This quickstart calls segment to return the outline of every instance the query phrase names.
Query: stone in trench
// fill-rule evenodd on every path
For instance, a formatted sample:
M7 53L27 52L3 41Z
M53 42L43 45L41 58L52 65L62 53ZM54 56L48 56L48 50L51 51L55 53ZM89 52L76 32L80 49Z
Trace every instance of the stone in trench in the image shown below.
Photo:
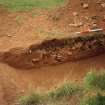
M95 3L100 4L101 4L101 1L103 0L99 0Z
M79 23L75 23L75 27L79 27L83 26L83 23L81 22L77 22Z
M82 47L82 43L78 43L76 44L75 45L76 48L81 48Z
M96 16L93 16L90 18L95 20L98 19L98 16L94 15Z
M87 3L83 3L82 7L83 5L83 9L87 9L89 6L89 4Z
M55 58L55 60L59 62L63 62L64 59L62 55L58 54L57 54Z
M73 45L72 50L76 50L76 46L75 48Z
M105 7L105 3L101 3L101 5L104 9Z
M77 12L73 12L73 16L78 16L80 14Z
M89 20L89 17L87 16L85 16L85 19Z
M29 50L29 54L32 54L32 50Z
M103 21L105 21L105 14L103 17Z
M36 63L40 61L38 58L33 58L32 61L32 63Z
M94 28L97 28L98 25L95 23L91 26Z
M67 56L70 56L74 53L71 52L66 53L69 55Z
M11 37L13 36L9 34L6 36Z
M92 29L94 29L98 27L97 22L98 21L92 21Z
M70 24L69 25L69 26L78 27L84 26L83 25L83 23L81 22L76 22L78 23Z

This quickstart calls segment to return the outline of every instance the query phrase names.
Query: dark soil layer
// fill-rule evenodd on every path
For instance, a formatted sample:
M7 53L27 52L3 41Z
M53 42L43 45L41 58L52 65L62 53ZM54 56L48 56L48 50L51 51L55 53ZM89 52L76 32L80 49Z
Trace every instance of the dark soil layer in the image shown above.
M1 55L1 61L6 63L14 67L18 68L27 69L44 66L47 65L54 65L63 63L68 61L72 61L94 56L105 51L105 33L101 32L97 32L99 33L93 33L90 35L83 35L85 36L77 35L73 35L73 37L70 37L59 39L46 40L39 44L32 45L28 48L16 48L10 49L10 50L6 52Z

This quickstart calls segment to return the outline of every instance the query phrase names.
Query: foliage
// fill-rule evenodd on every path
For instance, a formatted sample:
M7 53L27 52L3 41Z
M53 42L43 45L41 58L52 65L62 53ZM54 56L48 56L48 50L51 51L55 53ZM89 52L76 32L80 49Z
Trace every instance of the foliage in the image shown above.
M97 95L93 97L87 98L80 103L80 105L105 105L105 96L103 96L99 94L97 94Z
M42 97L35 93L31 93L30 95L21 97L20 100L20 104L23 105L40 105L41 103Z
M24 21L24 17L20 16L17 16L15 19L15 20L17 23L17 24L21 25Z
M20 101L21 105L64 105L68 104L69 101L70 103L70 98L75 96L77 97L77 101L75 98L73 101L80 102L80 105L105 105L105 96L100 94L99 95L100 91L97 91L98 89L101 90L102 93L104 89L105 91L105 75L102 71L102 73L98 73L98 74L95 72L90 72L88 73L87 74L85 78L85 84L86 90L88 87L89 91L85 91L84 92L85 88L81 88L77 86L73 85L69 83L66 83L59 87L49 92L48 93L41 96L41 95L33 93L27 96L25 96L21 97ZM94 95L90 97L86 97L91 95L88 94L86 93L90 93ZM92 89L97 90L92 92L91 90L94 90ZM94 94L99 93L96 95ZM82 97L84 96L85 98ZM80 99L83 98L82 100Z
M89 89L95 89L98 90L96 89L101 90L105 90L105 73L98 73L94 72L90 72L86 75L85 80L85 87Z
M62 86L50 92L49 92L48 96L52 99L56 100L57 99L65 98L66 96L66 98L69 97L75 93L79 90L79 88L67 83Z
M0 4L3 5L11 10L16 11L22 11L20 10L24 11L22 10L28 10L32 9L36 7L37 8L55 8L56 6L63 5L65 1L66 0L0 0Z

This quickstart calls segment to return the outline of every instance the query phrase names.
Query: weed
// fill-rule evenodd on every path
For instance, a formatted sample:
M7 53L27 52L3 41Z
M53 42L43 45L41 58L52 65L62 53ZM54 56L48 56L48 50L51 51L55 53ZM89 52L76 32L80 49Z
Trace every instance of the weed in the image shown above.
M56 21L60 20L60 16L54 16L53 15L52 20Z
M103 96L99 94L97 94L97 95L92 97L86 98L80 102L80 105L105 105L105 96Z
M98 73L98 74L95 72L91 72L87 73L87 74L85 78L85 84L86 90L88 87L89 91L85 90L85 88L82 88L78 86L76 86L66 82L67 83L65 83L59 87L51 91L46 94L41 95L33 93L34 92L30 92L33 94L29 94L31 95L21 97L20 101L21 105L65 105L69 104L70 100L70 98L73 102L75 101L81 105L105 105L105 96L104 96L100 94L102 92L96 90L99 89L103 92L102 90L105 90L105 73ZM88 97L89 95L90 94L94 95L92 97ZM97 91L90 91L94 89ZM86 96L85 97L85 98L82 97Z
M29 94L31 95L21 97L20 100L20 104L23 105L40 105L41 103L42 97L38 94L34 93Z
M84 80L85 80L85 87L89 89L95 89L98 90L96 89L101 90L105 90L105 73L99 73L93 72L89 72L86 76Z
M65 36L65 33L58 30L54 30L56 29L52 30L48 31L50 30L46 30L41 27L37 27L35 30L35 32L39 34L43 37L43 36L47 38L45 39L53 39L51 38L55 39L53 38L59 38L60 35L60 39L61 38Z
M16 24L20 24L19 25L23 23L24 19L22 16L17 16L15 19L15 21L18 23Z
M41 95L31 92L32 93L27 96L23 96L21 97L19 103L20 101L20 105L67 105L67 104L69 101L70 96L75 95L75 93L78 94L78 91L81 89L68 83L67 83L62 86L58 88L53 91L49 92L46 94ZM60 100L61 99L63 100Z
M32 12L32 17L39 16L42 14L37 12Z
M65 4L65 0L0 0L0 4L6 7L10 10L15 11L22 11L26 10L24 11L28 10L32 10L34 8L46 8L44 9L48 8L46 9L52 8L56 8L54 7L60 6L64 4Z
M62 99L69 97L75 93L79 90L78 87L76 87L70 84L67 83L62 86L58 88L53 91L49 92L48 97L49 95L49 99L50 97L53 101L54 98L54 100L64 98Z

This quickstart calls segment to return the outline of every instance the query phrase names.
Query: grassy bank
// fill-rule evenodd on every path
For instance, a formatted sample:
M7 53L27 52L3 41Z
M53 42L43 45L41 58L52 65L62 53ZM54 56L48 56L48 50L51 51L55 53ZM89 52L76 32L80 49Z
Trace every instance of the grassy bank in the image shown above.
M6 7L11 10L17 11L30 10L34 8L43 8L50 9L48 8L52 9L50 8L55 8L55 7L63 5L65 2L65 0L0 0L0 4Z
M104 86L105 82L105 73L103 72L99 73L95 72L89 72L84 79L84 83L83 84L85 85L80 86L73 84L75 85L68 83L66 83L60 86L53 90L52 90L45 94L37 94L32 92L32 93L26 96L21 97L20 99L20 103L22 103L19 105L105 105L105 84Z
M70 97L75 96L76 98L82 93L82 89L78 86L75 86L69 83L66 83L60 86L55 89L52 90L45 94L41 94L41 93L39 94L35 92L35 93L33 92L29 93L29 95L21 97L20 100L20 105L69 105L70 102L69 101Z

